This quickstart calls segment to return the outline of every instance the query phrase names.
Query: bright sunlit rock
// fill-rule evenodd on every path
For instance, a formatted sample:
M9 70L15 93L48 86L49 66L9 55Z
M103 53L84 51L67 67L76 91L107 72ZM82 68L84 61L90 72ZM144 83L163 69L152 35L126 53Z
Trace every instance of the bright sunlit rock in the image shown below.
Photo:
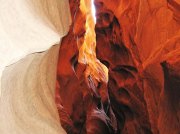
M79 50L79 56L78 60L79 62L87 65L86 73L85 73L87 77L90 76L92 76L95 80L99 81L103 81L107 83L108 79L108 70L106 66L104 65L97 59L96 54L96 39L95 26L96 20L95 13L95 9L94 0L81 0L80 3L80 8L84 15L85 13L86 17L86 24L85 22L86 31L84 37L84 41L82 45Z

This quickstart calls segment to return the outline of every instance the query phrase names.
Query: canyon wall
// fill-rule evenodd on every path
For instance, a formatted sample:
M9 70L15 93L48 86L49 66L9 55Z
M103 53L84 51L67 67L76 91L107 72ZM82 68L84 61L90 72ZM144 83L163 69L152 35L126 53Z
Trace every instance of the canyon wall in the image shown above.
M58 113L54 100L55 94L56 71L58 58L59 43L62 37L67 34L71 21L68 0L19 0L15 1L11 0L1 0L0 3L0 65L0 134L53 134L66 133L62 128L60 124ZM52 46L56 44L58 45Z
M64 134L66 133L61 126L56 105L54 99L55 95L56 72L58 57L59 45L55 45L50 49L45 52L31 54L22 59L16 63L10 66L6 67L3 73L2 78L2 93L0 105L0 110L1 114L0 119L1 120L0 125L0 133L3 134L51 134Z
M168 0L155 0L151 1L137 0L132 1L128 0L95 0L96 14L97 23L95 28L96 36L96 53L97 57L108 69L108 83L101 81L95 81L91 75L86 76L85 72L88 66L78 62L80 44L84 41L83 37L87 30L85 26L86 21L86 16L81 13L79 0L70 0L70 6L73 23L67 36L63 38L59 52L60 52L57 73L56 103L58 108L62 126L68 134L77 133L100 134L149 134L180 134L180 96L179 92L180 82L180 41L179 20L180 6L178 1ZM101 75L101 70L98 74Z
M32 53L45 51L55 44L58 44L63 36L67 34L71 21L68 0L19 0L15 2L12 0L2 0L0 6L0 63L1 61L0 68L0 77L5 67L14 63L28 55ZM0 82L0 92L1 90L1 80ZM1 91L0 94L1 97Z
M80 0L69 0L69 5L71 10L71 19L67 13L60 15L60 11L69 11L64 9L68 4L61 4L56 0L45 3L41 0L36 1L31 1L35 8L29 8L30 5L25 2L20 1L13 5L14 8L8 8L14 18L12 9L17 9L16 14L23 23L14 23L6 10L2 10L0 18L2 26L1 41L12 42L3 49L1 61L5 61L8 56L8 66L13 57L17 61L22 56L14 57L14 54L19 54L15 48L22 50L28 54L32 52L44 50L48 48L60 38L59 33L65 34L72 19L72 23L68 34L64 37L59 45L53 47L45 52L41 52L28 55L16 63L9 66L4 70L2 78L0 110L0 133L5 134L22 134L26 133L30 134L34 133L41 134L62 134L66 133L71 134L158 134L180 134L180 128L180 40L179 21L180 5L178 0L94 0L96 11L96 24L87 28L87 22L90 9L83 8L86 6L81 6ZM93 26L97 39L91 38L87 42L86 37L88 29L92 30ZM36 29L37 23L31 25L34 20L42 22L47 32ZM80 51L85 41L90 47L84 49L88 51ZM4 52L7 46L11 49L5 58ZM34 45L36 49L28 49L27 44ZM25 24L26 16L26 12L29 16L29 22ZM0 6L9 7L9 1ZM36 20L36 13L40 13L40 18ZM16 30L25 31L24 34L19 34ZM58 8L47 7L51 4ZM30 37L36 37L33 43ZM20 7L28 10L21 11ZM62 26L60 20L66 24ZM26 32L33 36L26 36ZM9 28L15 29L12 33ZM6 11L7 16L4 16L4 11ZM88 56L89 59L81 58ZM37 30L39 34L33 33ZM15 24L20 27L13 27Z

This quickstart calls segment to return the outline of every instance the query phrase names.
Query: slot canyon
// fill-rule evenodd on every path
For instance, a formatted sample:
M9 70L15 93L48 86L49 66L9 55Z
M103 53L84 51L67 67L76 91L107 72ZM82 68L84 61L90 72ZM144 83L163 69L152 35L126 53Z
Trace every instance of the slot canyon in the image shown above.
M177 134L180 132L179 112L180 100L180 96L179 92L180 82L179 69L180 69L178 39L173 37L176 33L172 28L170 22L158 20L164 18L168 14L174 13L174 19L172 23L178 23L178 14L175 9L179 8L175 6L176 1L163 1L175 10L164 9L163 4L157 1L148 1L155 6L152 7L145 2L116 0L95 0L96 16L97 21L95 27L97 45L95 50L98 60L108 68L108 82L102 80L96 77L96 75L103 77L103 69L99 69L94 63L94 67L91 72L89 62L85 63L80 62L79 58L85 56L91 52L81 51L82 44L86 41L85 36L87 28L86 27L88 12L85 15L81 8L82 0L78 1L70 0L70 8L73 22L67 36L63 38L59 52L59 56L57 74L57 84L56 101L62 125L68 134L146 134L168 134L172 133ZM161 35L160 27L166 27L167 32L173 31L174 35ZM95 43L92 36L86 45ZM172 37L167 43L164 43L165 36L168 38ZM150 11L141 11L139 8ZM90 51L95 49L87 48ZM86 74L89 69L90 73ZM151 57L148 57L151 52Z
M61 22L51 19L53 24L61 33L61 41L50 46L36 53L31 53L22 59L11 65L6 66L2 73L0 98L1 100L0 133L5 134L111 134L180 134L180 0L62 0L60 6L55 5L55 7L60 8L63 15L58 18L55 13L54 17L64 20ZM55 11L55 8L49 8L47 12L49 16ZM52 34L47 36L51 37L56 36ZM48 0L57 2L59 0Z

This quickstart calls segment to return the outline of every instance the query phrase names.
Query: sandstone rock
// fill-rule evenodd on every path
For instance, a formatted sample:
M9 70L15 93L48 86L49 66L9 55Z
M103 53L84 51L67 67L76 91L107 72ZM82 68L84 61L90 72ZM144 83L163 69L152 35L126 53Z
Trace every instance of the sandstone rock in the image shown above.
M108 103L104 103L102 94L101 93L97 101L89 96L87 98L84 92L90 91L84 76L83 76L86 66L84 66L77 61L78 50L76 42L77 38L72 38L75 36L83 36L84 30L85 32L83 25L79 25L79 30L74 30L76 34L73 34L71 29L69 33L64 39L60 52L65 51L69 53L60 54L58 68L60 70L57 75L58 77L59 92L61 100L61 107L65 113L66 117L66 125L62 120L62 125L65 124L64 128L70 133L77 133L77 131L73 132L75 130L82 129L81 133L105 133L114 134L118 133L127 134L176 134L180 133L179 112L180 108L179 103L180 94L178 93L179 87L179 72L180 64L179 55L180 50L179 13L179 5L178 1L169 0L151 1L136 0L132 1L122 0L113 1L107 0L95 0L97 24L95 28L97 45L96 50L97 58L108 68L109 74L109 80L107 86L101 83L100 86L104 85L103 87L107 89ZM96 118L91 114L87 113L87 111L92 111L83 105L85 105L90 102L94 102L98 109L102 109L106 114L99 112L100 120L96 119L92 121L88 121L89 117ZM82 19L75 19L72 27L77 26L78 23L83 24ZM73 5L71 8L71 14L73 17L75 10ZM100 93L98 88L94 88L92 92ZM74 123L79 121L81 125L74 128L75 124ZM103 109L99 106L97 102L101 102ZM110 120L106 119L103 115L106 115ZM77 14L78 18L83 18L80 14L80 17ZM106 110L109 106L109 110L107 113ZM70 98L67 102L66 98ZM109 129L111 125L113 129ZM90 127L92 131L88 131ZM73 69L71 64L71 63L73 63ZM84 41L83 39L79 42ZM68 65L63 65L65 63Z

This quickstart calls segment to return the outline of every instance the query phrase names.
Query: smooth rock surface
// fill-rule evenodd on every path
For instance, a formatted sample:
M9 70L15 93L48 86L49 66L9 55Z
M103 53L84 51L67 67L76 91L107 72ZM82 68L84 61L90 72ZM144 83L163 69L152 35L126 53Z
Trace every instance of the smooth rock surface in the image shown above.
M57 66L59 46L58 44L45 52L33 54L31 54L14 64L7 67L3 73L2 78L2 91L0 115L0 133L3 134L60 134L64 134L66 133L63 129L60 124L58 113L54 99L55 97L56 70Z
M53 45L60 42L60 38L62 38L68 32L71 21L69 9L69 5L68 0L19 0L15 1L11 0L1 0L0 3L0 42L0 77L5 66L7 66L19 60L27 55L31 53L45 51Z

